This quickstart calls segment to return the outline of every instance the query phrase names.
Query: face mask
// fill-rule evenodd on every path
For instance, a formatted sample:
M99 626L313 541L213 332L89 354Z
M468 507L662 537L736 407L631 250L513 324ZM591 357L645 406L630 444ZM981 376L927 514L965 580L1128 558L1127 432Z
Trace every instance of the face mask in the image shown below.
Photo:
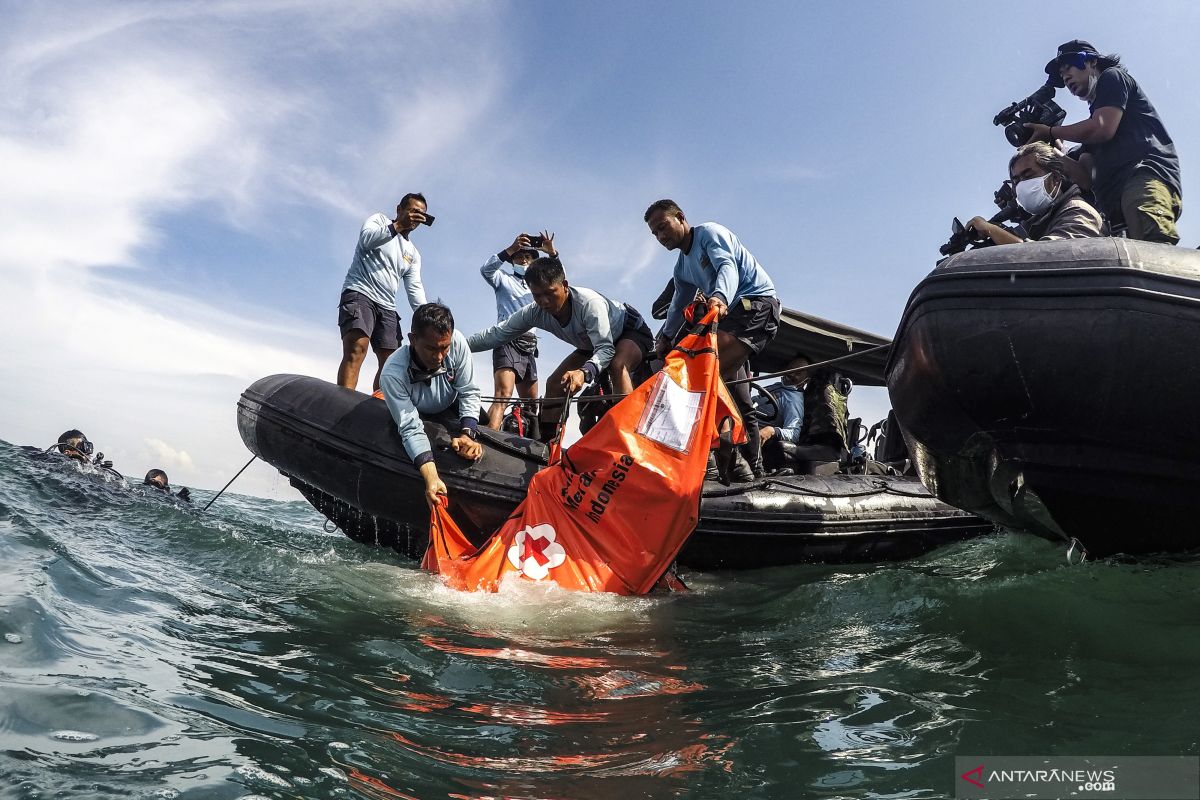
M515 265L514 263L513 268L514 275L519 278L524 278L526 268L523 266Z
M1032 214L1039 214L1046 210L1053 203L1054 197L1045 189L1045 176L1037 178L1032 178L1020 181L1016 187L1016 199L1021 208Z
M1094 75L1089 76L1085 98L1089 100L1094 98L1098 81L1098 75L1092 74Z

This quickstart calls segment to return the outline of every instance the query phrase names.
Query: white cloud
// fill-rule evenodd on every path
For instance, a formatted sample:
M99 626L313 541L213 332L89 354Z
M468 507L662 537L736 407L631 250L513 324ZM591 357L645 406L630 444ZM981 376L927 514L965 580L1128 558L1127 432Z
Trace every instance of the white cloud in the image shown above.
M277 298L195 298L146 287L140 269L172 248L171 230L159 229L164 216L197 214L196 223L252 230L258 219L286 228L279 209L304 204L343 214L362 215L362 196L392 195L397 172L411 172L457 143L489 112L502 85L501 70L474 52L406 87L395 78L395 32L378 30L376 5L355 8L300 4L151 4L72 9L36 7L6 14L0 98L0 166L6 178L0 204L0 332L8 352L0 367L0 437L19 443L50 441L65 427L80 426L130 475L168 463L196 485L218 488L248 457L236 434L234 410L238 392L259 376L287 371L332 378L341 349L326 320L302 321L275 307ZM460 26L487 26L487 13L444 4L413 27L444 34L407 41L405 56L419 62ZM292 65L323 50L346 65L347 43L356 44L352 74L331 78L317 71L295 72ZM280 482L267 470L249 472L234 490L276 494ZM55 17L70 14L69 27Z

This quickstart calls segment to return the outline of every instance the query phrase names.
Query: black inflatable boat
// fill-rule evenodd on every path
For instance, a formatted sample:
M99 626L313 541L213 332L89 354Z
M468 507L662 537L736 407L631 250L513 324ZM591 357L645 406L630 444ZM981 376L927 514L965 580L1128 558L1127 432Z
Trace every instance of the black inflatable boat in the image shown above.
M680 562L694 568L745 568L808 562L849 563L911 558L942 544L993 531L994 525L937 500L914 478L840 474L827 476L799 475L728 487L715 483L706 484L699 525L680 555ZM238 404L238 428L247 448L281 471L314 506L348 536L365 543L390 547L418 559L427 544L428 512L422 498L424 484L405 453L384 402L307 376L277 375L261 379L244 392ZM451 497L450 512L464 533L480 541L497 528L523 498L529 478L546 463L545 446L524 438L480 428L484 457L472 465L449 452L449 434L440 422L425 421L438 468ZM811 316L786 310L777 342L781 354L804 349L818 359L869 349L887 340ZM875 351L851 364L846 372L861 383L882 385L884 357ZM767 366L786 363L788 356L767 352Z
M1011 528L1025 529L1054 540L1079 543L1094 556L1200 548L1200 428L1193 417L1200 390L1200 362L1194 352L1200 328L1200 252L1113 237L991 247L961 253L945 260L913 291L895 338L886 374L890 397L923 482L943 500Z

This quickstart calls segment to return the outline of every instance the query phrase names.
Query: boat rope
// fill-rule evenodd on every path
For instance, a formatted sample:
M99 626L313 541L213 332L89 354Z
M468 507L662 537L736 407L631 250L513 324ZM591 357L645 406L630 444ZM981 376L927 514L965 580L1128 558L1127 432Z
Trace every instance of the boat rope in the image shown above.
M894 494L900 496L922 499L928 499L932 496L928 493L907 492L895 488L885 481L879 481L874 484L874 488L869 490L856 492L827 492L802 486L777 478L767 478L764 483L764 488L776 485L785 487L802 494L826 498L850 498L863 497L881 494Z
M254 455L230 480L204 507L201 511L206 511L229 487L253 462L258 456Z
M807 370L812 370L857 358L892 347L890 342L799 367L782 370L777 372L754 376L725 382L725 386L733 386L745 383L750 383L772 379ZM565 402L581 403L586 402L610 402L624 398L628 394L590 394L580 395L573 398L536 398L527 400L531 402L555 405ZM512 397L481 396L481 401L492 402L520 402L522 398Z

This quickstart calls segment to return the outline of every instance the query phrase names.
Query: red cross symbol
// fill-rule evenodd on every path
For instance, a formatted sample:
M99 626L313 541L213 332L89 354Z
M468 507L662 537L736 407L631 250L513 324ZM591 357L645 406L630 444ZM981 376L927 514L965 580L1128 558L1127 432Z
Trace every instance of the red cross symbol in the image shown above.
M549 539L540 537L534 538L533 536L526 534L523 544L522 561L532 557L541 567L549 562L549 558L544 555L544 551L550 543Z

